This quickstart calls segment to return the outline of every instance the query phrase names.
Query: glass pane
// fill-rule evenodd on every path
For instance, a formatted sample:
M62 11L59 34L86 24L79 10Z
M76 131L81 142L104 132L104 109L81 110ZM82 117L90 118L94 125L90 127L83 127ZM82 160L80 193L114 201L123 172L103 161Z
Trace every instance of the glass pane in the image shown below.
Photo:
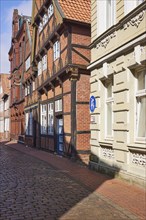
M139 102L140 107L139 111L138 126L138 137L146 137L146 97L142 97L140 100L140 104Z
M106 23L107 21L107 27L105 28L109 28L112 24L111 23L111 0L107 0L106 4L107 2L107 18L106 16L107 20Z
M145 84L145 78L146 72L145 71L141 71L143 72L138 73L138 90L142 90L145 89L146 85Z
M112 103L107 103L107 135L110 135L111 137L112 133Z

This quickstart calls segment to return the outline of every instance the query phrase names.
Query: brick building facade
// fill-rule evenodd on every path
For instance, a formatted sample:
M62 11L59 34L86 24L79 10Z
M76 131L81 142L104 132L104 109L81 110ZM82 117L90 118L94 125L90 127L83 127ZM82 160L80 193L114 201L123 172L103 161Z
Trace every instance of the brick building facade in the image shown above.
M0 140L9 140L10 122L10 113L9 109L10 93L10 87L9 74L0 74Z
M33 29L32 52L32 74L25 82L24 86L27 88L27 84L34 82L35 86L34 91L29 95L25 99L26 129L26 145L40 147L46 150L52 151L62 155L75 156L79 155L83 159L89 152L89 141L90 137L89 118L89 91L90 85L89 81L90 73L86 68L90 61L90 51L88 47L90 43L90 0L70 1L59 0L51 1L37 1L33 0L33 7L32 23Z
M25 79L30 73L30 64L31 42L31 18L27 16L19 15L17 9L14 9L12 23L12 34L11 47L9 51L9 60L11 65L10 70L11 74L10 78L11 82L11 95L10 106L11 122L10 135L11 139L15 139L24 142L25 127L24 106L24 96L25 90L24 92L23 82Z

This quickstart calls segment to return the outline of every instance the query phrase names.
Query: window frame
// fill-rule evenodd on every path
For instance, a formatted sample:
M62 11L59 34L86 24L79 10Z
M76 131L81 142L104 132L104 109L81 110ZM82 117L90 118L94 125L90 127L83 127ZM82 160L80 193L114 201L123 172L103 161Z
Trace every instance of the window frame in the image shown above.
M105 84L105 120L106 118L105 123L105 139L108 140L113 140L113 134L114 136L113 129L113 115L114 117L113 110L113 105L114 101L113 94L113 76L110 80L109 78L108 80ZM108 122L109 124L108 117L109 117L108 114L108 104L111 104L111 134L108 134ZM109 98L108 93L108 87L111 83L111 95Z
M40 121L41 129L40 128L41 132L41 135L47 135L47 104L41 104L40 108L41 107ZM43 120L44 116L43 118L44 115L46 119L45 122L46 120L45 124L44 122L45 126L43 126ZM44 112L43 107L45 107L45 111Z
M55 103L52 102L48 103L48 136L49 135L54 135L54 104ZM52 116L53 118L53 123L49 126L50 119L49 121L50 117L49 116Z
M60 41L57 40L53 45L53 56L54 54L53 58L54 56L54 61L56 61L60 56Z
M136 104L135 111L135 116L136 114L135 119L135 142L140 143L146 143L146 136L144 137L142 137L138 136L139 128L140 114L141 110L140 112L141 108L141 102L140 100L145 97L146 99L146 70L139 70L141 71L137 71L136 76L136 85L135 100ZM145 78L144 81L144 88L142 89L138 89L138 75L142 72L144 72L145 73L144 78ZM146 127L145 129L145 136L146 134ZM145 107L146 109L146 106Z

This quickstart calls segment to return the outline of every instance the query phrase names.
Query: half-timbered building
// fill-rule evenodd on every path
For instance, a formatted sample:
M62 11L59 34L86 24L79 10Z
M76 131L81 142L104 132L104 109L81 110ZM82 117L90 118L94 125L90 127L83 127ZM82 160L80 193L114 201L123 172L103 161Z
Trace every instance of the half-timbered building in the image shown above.
M90 1L79 0L47 0L45 1L33 0L33 7L32 22L33 30L32 53L32 75L25 81L25 88L29 80L30 81L35 82L35 88L32 97L28 96L30 103L27 99L25 107L26 119L26 144L29 146L33 146L58 153L62 155L74 157L78 155L83 159L89 154L89 141L90 137L89 120L89 90L90 86L89 79L89 71L87 67L90 62L90 51L88 47L90 43Z

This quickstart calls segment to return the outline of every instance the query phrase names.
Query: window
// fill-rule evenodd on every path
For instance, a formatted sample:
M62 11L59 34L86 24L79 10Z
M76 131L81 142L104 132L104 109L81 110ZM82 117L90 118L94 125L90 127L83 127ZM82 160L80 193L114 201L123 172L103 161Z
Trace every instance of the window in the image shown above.
M43 71L47 69L47 55L44 55L42 59L42 67Z
M54 56L54 61L58 58L60 57L60 42L58 41L56 41L53 46Z
M30 67L30 55L25 62L25 64L26 72Z
M0 132L3 133L4 131L4 122L3 118L0 117Z
M51 4L48 9L48 19L52 16L54 12L53 8L53 4Z
M43 20L43 26L45 26L45 24L46 24L48 20L48 16L45 14L44 13Z
M145 1L143 0L124 0L124 14L126 15L127 14L140 4Z
M41 32L43 28L43 24L40 22L39 26L38 30L39 28L39 34Z
M137 84L136 101L136 140L141 141L146 141L146 69L145 71L141 71L137 73Z
M35 81L33 81L32 84L32 91L36 90L35 89Z
M41 106L41 134L46 134L47 132L47 106L48 105L44 104L42 105Z
M9 99L7 99L6 101L5 99L4 106L4 110L8 110L9 108Z
M0 94L4 93L3 92L2 86L0 84Z
M55 103L55 112L63 111L62 110L62 99L58 99L60 100L56 100Z
M106 84L106 135L107 139L109 136L109 138L113 136L112 123L113 125L113 111L112 107L113 103L112 90L113 85L112 80Z
M3 103L3 101L0 101L0 112L3 112L4 108Z
M48 134L53 134L53 126L54 122L53 117L53 103L49 103L48 106Z
M41 75L42 73L42 61L39 61L38 64L38 75Z
M110 0L101 0L103 1L98 1L98 11L97 9L98 17L98 26L97 31L98 29L98 34L101 34L113 25L115 24L116 18L116 1ZM105 19L100 19L103 18Z
M19 48L19 56L20 60L19 61L21 65L22 62L22 47L20 43Z
M4 123L4 127L5 131L9 131L9 118L5 118Z
M25 122L26 124L25 125L26 135L32 135L33 133L33 117L32 112L27 112L25 115Z

